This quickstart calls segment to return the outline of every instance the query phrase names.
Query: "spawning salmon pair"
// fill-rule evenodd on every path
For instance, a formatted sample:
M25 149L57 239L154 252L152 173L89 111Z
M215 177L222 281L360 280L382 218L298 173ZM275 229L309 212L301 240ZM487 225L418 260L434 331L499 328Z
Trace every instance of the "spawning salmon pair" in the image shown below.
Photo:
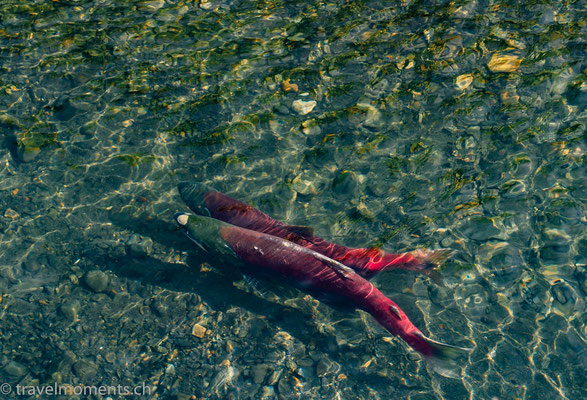
M394 268L425 271L438 265L453 253L449 250L421 251L399 254L392 254L376 248L350 248L332 243L315 236L309 228L288 225L276 220L247 204L199 184L182 183L178 186L181 197L195 214L177 213L175 219L178 225L183 228L188 237L204 250L214 255L218 261L237 267L242 273L255 278L277 279L291 285L323 302L338 309L349 310L361 309L369 313L389 332L401 338L430 362L434 370L445 376L456 377L453 360L471 350L437 342L425 336L408 318L399 306L378 290L368 279L379 272Z

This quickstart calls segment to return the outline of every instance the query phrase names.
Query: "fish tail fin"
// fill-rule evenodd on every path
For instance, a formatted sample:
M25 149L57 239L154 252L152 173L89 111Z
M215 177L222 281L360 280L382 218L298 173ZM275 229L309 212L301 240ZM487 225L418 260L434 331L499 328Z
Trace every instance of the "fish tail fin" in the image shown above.
M178 184L178 190L181 196L184 201L192 211L199 215L210 216L210 213L205 206L204 201L204 197L205 193L211 190L208 186L198 183L186 182L182 182Z
M408 253L414 258L406 263L404 268L412 270L421 271L429 270L436 268L456 253L453 249L440 249L436 250L429 251L425 250L418 250Z
M462 358L468 357L469 353L474 349L455 346L442 343L429 338L423 335L419 335L422 342L422 346L426 348L422 352L425 356L429 366L437 373L448 378L460 378L460 365L457 361Z
M442 276L435 272L437 267L453 255L456 251L449 249L441 249L429 251L421 249L406 253L398 254L388 253L376 248L369 249L358 249L348 253L355 259L359 259L370 258L376 262L368 262L357 271L368 280L380 272L392 269L402 269L422 272L429 276L432 280L442 286L444 286ZM351 258L351 262L340 260L344 263L353 266Z
M442 249L429 251L420 249L410 252L398 254L389 253L373 246L372 248L363 248L351 249L345 253L344 257L336 259L354 269L361 275L367 279L371 278L380 272L392 269L402 269L425 272L433 270L454 254L454 251L449 249Z

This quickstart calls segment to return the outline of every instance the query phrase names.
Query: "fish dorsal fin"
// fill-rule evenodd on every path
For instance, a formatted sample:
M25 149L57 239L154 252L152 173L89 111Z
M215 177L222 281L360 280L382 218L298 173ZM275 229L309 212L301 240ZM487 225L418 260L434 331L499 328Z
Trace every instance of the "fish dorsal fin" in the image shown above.
M293 233L297 234L305 238L314 236L313 235L313 228L305 226L286 225L285 228L289 231Z
M337 261L316 252L314 252L313 257L322 262L330 268L336 273L340 276L345 279L351 279L356 273L349 267Z

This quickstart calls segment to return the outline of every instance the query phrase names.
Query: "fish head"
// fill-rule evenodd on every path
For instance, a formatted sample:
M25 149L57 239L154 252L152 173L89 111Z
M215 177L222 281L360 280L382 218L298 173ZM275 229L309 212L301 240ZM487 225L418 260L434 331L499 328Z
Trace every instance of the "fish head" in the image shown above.
M174 218L178 226L183 229L187 236L197 245L203 250L209 253L220 256L228 256L232 258L237 258L233 251L226 243L222 237L220 231L227 224L221 221L208 217L180 212L175 214Z
M198 238L200 235L200 230L198 229L201 223L201 222L197 216L192 215L185 213L176 213L174 218L179 227L183 228L185 234L199 247L204 251L208 253L208 250L201 242Z

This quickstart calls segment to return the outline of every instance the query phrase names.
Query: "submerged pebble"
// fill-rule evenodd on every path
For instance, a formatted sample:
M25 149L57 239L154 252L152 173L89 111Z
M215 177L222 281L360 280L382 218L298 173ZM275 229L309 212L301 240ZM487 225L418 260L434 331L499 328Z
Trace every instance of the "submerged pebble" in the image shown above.
M10 208L7 208L4 213L4 217L11 219L15 219L21 216L20 215L20 214L14 210Z
M271 386L265 386L261 389L260 398L262 400L267 400L274 399L275 397L275 389Z
M500 229L496 225L494 219L485 217L473 217L466 221L461 224L461 228L464 234L470 238L470 239L482 241L490 239L497 239L502 238L503 235Z
M134 257L139 258L149 257L152 253L153 243L152 239L143 237L134 233L129 239L126 244L129 255Z
M251 369L251 374L253 378L253 381L257 384L262 384L265 379L266 376L269 369L269 365L261 363L263 364L258 364L253 366Z
M458 89L463 90L470 86L474 79L473 75L471 74L464 74L457 77L456 82Z
M301 115L305 115L310 113L314 108L317 104L317 102L313 100L309 101L297 100L295 100L292 105L295 111L299 113Z
M340 365L337 363L332 361L328 356L324 355L319 360L316 365L316 375L319 377L323 377L329 374L337 374L340 370Z
M444 306L448 305L451 301L451 299L448 292L445 288L435 284L428 285L428 292L430 300L435 304L440 306Z
M114 362L116 359L116 354L113 352L109 352L105 354L104 359L109 363L114 363Z
M19 378L23 376L27 373L27 369L24 365L20 363L15 361L10 361L4 368L4 372L9 375L13 377Z
M103 272L99 270L94 270L86 273L83 278L84 283L92 290L97 293L103 292L107 288L109 281L108 275Z
M231 365L230 361L224 360L218 367L217 372L210 384L207 390L211 393L217 394L222 391L226 390L226 386L230 385L233 380L238 376L239 372L236 368Z
M80 379L85 380L90 379L96 375L98 369L96 365L90 361L84 360L79 360L73 364L72 369L73 371Z
M77 300L71 300L67 301L59 307L59 310L63 316L67 319L71 321L73 321L77 320L78 313L80 309L81 306L79 301Z
M276 384L279 380L283 372L283 370L282 368L278 368L273 371L269 377L267 383L272 386Z
M0 49L3 55L0 121L5 151L0 156L1 308L4 335L1 373L24 384L51 382L99 384L154 382L159 398L235 399L440 397L471 398L581 398L580 366L584 360L584 266L587 262L585 230L584 121L587 95L582 47L585 28L578 2L487 5L477 0L451 3L440 9L429 2L403 2L402 6L381 8L377 2L308 2L293 6L267 2L252 8L250 2L140 0L134 3L79 3L65 9L60 2L27 2L3 9ZM452 262L441 266L448 287L437 286L419 272L394 270L374 278L375 286L399 304L418 328L437 341L476 348L460 379L449 382L426 371L428 363L394 336L392 345L379 337L389 335L364 313L343 314L291 290L260 297L234 287L219 274L222 265L209 265L176 228L171 216L186 209L174 186L180 180L195 180L250 203L286 223L311 226L328 241L355 247L381 246L391 252L410 251L418 247L459 249ZM248 372L237 381L237 368ZM540 285L522 280L525 273Z
M19 149L18 153L20 161L27 163L34 161L41 152L41 151L40 147L34 146L28 146L24 145L19 147Z
M294 91L292 92L297 92L298 90L298 85L294 83L291 83L289 79L282 81L282 87L283 91L287 92Z
M198 337L198 338L202 338L206 335L207 331L207 329L201 325L196 323L196 324L193 325L192 330L192 335Z
M156 11L163 7L165 3L165 1L161 0L152 0L148 1L140 2L138 8L142 10L155 11Z
M491 59L488 64L488 68L493 72L514 72L520 67L522 60L518 57L514 55L505 55L497 53L494 53Z
M25 269L30 272L35 272L41 269L42 267L41 263L38 260L34 259L27 259L23 264L24 269Z
M349 171L344 170L337 173L332 181L332 188L334 193L341 194L350 195L352 198L358 194L359 182L356 173Z

